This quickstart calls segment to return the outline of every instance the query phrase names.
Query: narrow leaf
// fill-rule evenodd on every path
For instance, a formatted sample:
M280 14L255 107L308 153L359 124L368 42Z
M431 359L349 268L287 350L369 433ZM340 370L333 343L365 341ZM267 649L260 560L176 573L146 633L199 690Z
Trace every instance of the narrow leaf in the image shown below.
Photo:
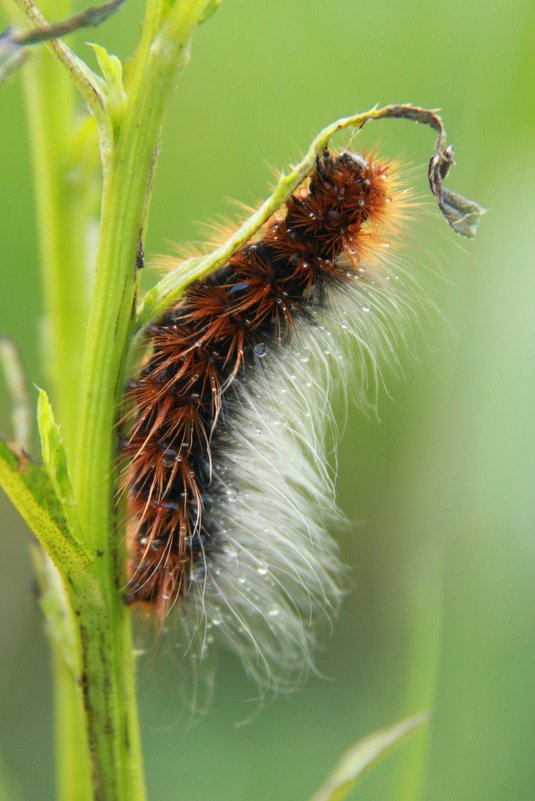
M8 446L5 441L0 440L0 484L10 499L43 547L62 576L70 578L79 574L92 564L93 559L71 532L61 504L59 500L47 469L32 462L24 452Z
M49 477L57 498L61 505L64 516L72 533L76 535L79 531L79 524L76 503L68 471L67 459L60 427L56 422L53 413L47 394L44 390L39 389L37 412L38 425L41 442L43 461L48 473Z
M402 721L387 729L378 731L359 741L345 753L325 783L309 801L342 801L364 776L398 745L428 722L429 714L424 712Z
M108 112L112 120L113 126L116 128L122 120L126 108L127 98L123 84L123 70L121 61L118 57L110 53L103 47L94 43L87 43L94 51L105 82L105 104Z
M13 436L15 443L25 451L29 451L31 446L32 422L27 376L18 347L10 338L1 336L0 341L0 363L3 368L11 401Z
M203 13L198 22L202 23L206 22L217 10L221 4L223 0L209 0Z

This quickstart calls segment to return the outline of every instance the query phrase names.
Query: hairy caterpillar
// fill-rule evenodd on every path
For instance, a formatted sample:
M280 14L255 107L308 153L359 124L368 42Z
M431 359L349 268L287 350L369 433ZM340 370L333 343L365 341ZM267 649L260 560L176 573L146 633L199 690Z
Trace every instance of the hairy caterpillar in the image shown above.
M127 398L131 411L131 425L123 450L129 466L125 475L131 519L129 538L130 561L127 600L147 605L161 622L176 604L186 629L204 645L216 635L241 655L248 672L261 682L280 689L292 685L309 666L317 619L328 618L339 603L341 569L335 545L325 526L336 514L324 449L330 380L355 372L354 356L358 356L357 390L364 393L369 369L376 370L377 361L394 349L399 316L406 305L402 281L385 256L410 204L396 181L394 165L347 151L326 152L316 160L316 169L258 235L208 279L192 284L180 304L147 330L151 349L138 378L128 383ZM342 354L343 342L354 345L351 359Z

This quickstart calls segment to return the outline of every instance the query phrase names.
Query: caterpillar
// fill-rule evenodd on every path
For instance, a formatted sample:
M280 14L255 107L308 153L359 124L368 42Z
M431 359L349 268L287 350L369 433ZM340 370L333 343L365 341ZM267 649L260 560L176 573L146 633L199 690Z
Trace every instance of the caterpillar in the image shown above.
M327 530L339 515L333 501L334 485L326 461L331 383L346 385L350 374L359 394L364 394L382 359L396 351L400 319L410 307L402 274L393 267L387 249L396 242L411 204L398 182L396 164L344 150L327 150L317 157L314 171L259 233L209 278L192 283L180 302L147 330L149 350L138 377L128 383L129 430L123 446L129 514L129 575L126 602L144 606L162 623L174 607L185 630L205 648L216 637L241 656L247 671L262 685L280 690L293 686L310 667L318 625L330 619L340 603L343 570L335 543Z

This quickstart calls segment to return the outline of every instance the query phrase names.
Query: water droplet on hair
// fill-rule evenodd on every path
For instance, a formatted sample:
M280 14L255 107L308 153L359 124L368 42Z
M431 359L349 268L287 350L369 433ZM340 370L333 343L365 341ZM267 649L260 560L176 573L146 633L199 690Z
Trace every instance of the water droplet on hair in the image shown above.
M268 615L271 617L276 617L280 614L280 610L278 607L274 607L269 610Z
M190 580L194 582L203 582L206 577L206 569L204 564L200 563L201 564L194 565L191 571Z
M257 568L257 572L258 574L263 576L267 575L268 571L268 567L266 563L260 563Z
M222 618L218 616L214 616L211 621L213 626L220 626L222 623Z
M370 312L370 306L366 305L365 304L362 308L363 312L367 313Z
M342 320L341 322L341 326L342 330L348 330L349 326L348 322L346 320Z
M255 355L259 358L263 358L266 355L267 351L266 345L262 342L258 342L254 347L254 351Z
M238 500L238 495L240 491L240 486L234 483L230 483L227 488L227 498L229 502L234 503Z

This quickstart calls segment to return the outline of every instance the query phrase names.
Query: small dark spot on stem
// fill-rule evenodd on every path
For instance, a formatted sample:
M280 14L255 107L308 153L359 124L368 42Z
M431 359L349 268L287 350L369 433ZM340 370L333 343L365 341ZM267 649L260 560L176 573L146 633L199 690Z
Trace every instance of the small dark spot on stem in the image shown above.
M136 262L136 269L140 269L144 268L144 250L141 232L140 233L138 243L138 248Z

